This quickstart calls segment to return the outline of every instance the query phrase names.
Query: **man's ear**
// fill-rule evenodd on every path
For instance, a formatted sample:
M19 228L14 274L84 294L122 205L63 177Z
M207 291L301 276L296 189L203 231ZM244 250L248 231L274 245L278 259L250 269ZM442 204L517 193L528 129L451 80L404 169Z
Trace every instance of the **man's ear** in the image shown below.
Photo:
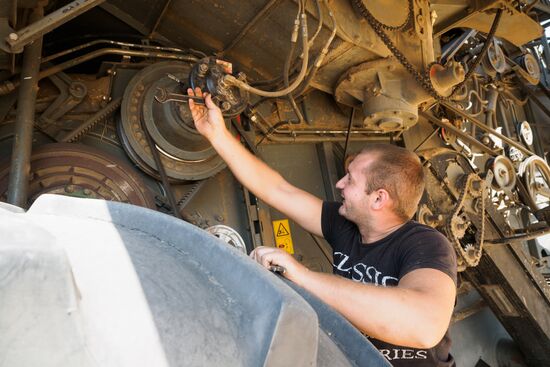
M387 206L391 204L391 199L388 192L384 189L377 189L373 194L373 198L371 202L372 209L376 210L380 210Z

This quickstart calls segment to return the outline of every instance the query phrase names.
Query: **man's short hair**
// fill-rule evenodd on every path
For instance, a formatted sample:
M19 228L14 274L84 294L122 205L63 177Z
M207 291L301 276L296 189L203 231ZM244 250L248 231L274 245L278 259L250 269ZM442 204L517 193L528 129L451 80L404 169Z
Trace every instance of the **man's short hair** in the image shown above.
M416 212L418 205L423 193L425 184L423 168L419 158L416 154L404 148L389 144L368 144L359 154L368 154L374 158L367 167L363 171L366 177L366 193L369 194L378 189L385 189L394 202L394 213L404 220L408 220L412 218Z

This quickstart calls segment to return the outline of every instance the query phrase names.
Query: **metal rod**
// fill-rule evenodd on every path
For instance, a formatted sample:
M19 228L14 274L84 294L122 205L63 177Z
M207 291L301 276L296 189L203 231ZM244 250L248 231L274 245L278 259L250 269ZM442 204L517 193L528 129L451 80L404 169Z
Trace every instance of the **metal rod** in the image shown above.
M275 4L281 0L270 0L246 25L233 40L224 50L220 51L219 55L224 55L236 46L246 35L250 30L253 27L261 20L266 16L271 9Z
M486 239L484 243L491 244L502 244L506 243L510 244L512 243L526 241L530 240L546 235L550 234L550 228L547 227L533 232L510 237L495 239Z
M24 46L41 37L45 34L67 22L94 7L104 2L106 0L77 0L68 4L40 19L34 22L15 33L12 33L5 39L13 52L18 53L23 51Z
M128 50L124 50L112 48L106 48L104 49L96 50L76 58L72 59L40 72L38 76L39 80L57 73L64 70L103 55L109 54L113 54L126 56L147 57L194 62L198 60L195 56L171 54L167 53L147 51ZM0 84L0 96L3 95L8 94L19 86L19 81L10 81L8 80Z
M535 155L534 153L524 147L520 144L507 137L493 129L487 126L482 122L477 119L458 109L450 104L446 102L441 102L441 104L455 113L467 119L478 127L487 132L495 136L503 141L509 145L513 146L524 153L530 156Z
M498 156L499 154L483 144L476 139L450 124L440 120L433 116L425 112L418 113L423 117L440 127L449 130L467 142L477 147L481 150L493 156Z
M26 207L27 203L28 189L30 170L30 163L32 147L33 127L35 115L35 103L38 90L38 74L40 65L42 48L42 37L38 37L35 41L26 47L24 51L20 88L18 96L17 112L12 152L8 191L8 203L21 207ZM44 12L43 7L39 6L33 10L29 20L33 22L43 18Z

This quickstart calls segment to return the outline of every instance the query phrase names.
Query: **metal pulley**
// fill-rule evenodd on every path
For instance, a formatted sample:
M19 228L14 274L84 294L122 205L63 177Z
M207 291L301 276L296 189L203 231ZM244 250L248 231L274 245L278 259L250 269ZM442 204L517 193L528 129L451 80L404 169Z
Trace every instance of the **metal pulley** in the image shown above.
M485 56L482 61L482 66L486 73L494 77L498 74L505 72L507 68L506 59L505 55L502 49L496 40L493 40L490 45Z
M511 160L505 156L500 155L488 161L488 168L493 171L494 177L492 181L492 185L493 189L498 190L510 191L513 190L516 184L516 175L515 168Z
M145 207L152 209L157 209L152 195L140 176L135 173L131 166L120 160L97 149L78 144L57 143L44 145L34 150L31 159L29 190L29 204L42 194L57 194L76 197L101 199L122 202ZM5 196L8 188L9 164L0 167L0 199Z
M230 227L225 225L215 225L210 227L206 228L206 231L221 239L223 241L229 245L233 247L242 253L246 255L247 251L246 245L243 239L237 231Z
M521 66L522 70L517 70L519 75L527 82L532 85L536 85L539 83L541 75L541 69L539 63L536 58L530 53L526 53L515 60L520 66Z
M528 193L532 202L535 207L533 209L536 211L548 207L550 204L550 168L545 160L537 156L531 156L522 162L519 167L519 173L522 177Z
M526 144L529 148L533 143L533 132L530 125L527 121L523 121L522 123L518 125L518 129L519 135L524 144Z
M150 135L159 154L162 163L168 177L175 181L197 180L209 177L222 170L226 165L205 138L201 136L195 128L191 114L187 103L160 103L157 98L160 90L166 94L179 94L186 93L186 83L177 81L187 81L191 70L191 64L176 62L161 62L144 68L133 77L125 91L121 107L121 121L119 125L119 135L125 149L133 161L144 171L155 178L159 177L158 172L151 149L147 143L146 134Z
M202 59L194 65L189 75L189 86L194 89L198 87L203 91L210 93L215 104L221 109L223 116L228 117L232 117L242 113L248 104L249 96L248 92L237 87L228 85L223 81L224 75L233 75L233 67L231 63L211 57L207 57ZM245 73L240 73L236 77L245 83L246 79Z

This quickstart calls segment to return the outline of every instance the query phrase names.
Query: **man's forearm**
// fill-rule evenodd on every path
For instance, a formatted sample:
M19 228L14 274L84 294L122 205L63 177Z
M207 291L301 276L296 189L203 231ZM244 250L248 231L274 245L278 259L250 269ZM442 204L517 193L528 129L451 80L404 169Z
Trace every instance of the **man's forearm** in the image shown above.
M236 139L231 135L229 131L225 132L211 141L214 148L226 163L238 181L262 200L268 204L274 206L275 204L269 194L276 188L286 182L279 173L274 170L250 152Z
M433 312L433 305L428 297L419 290L396 287L382 287L357 282L335 275L308 271L295 282L308 290L338 311L361 331L370 336L389 343L418 348L428 348L440 340L448 324L436 318L441 316Z

